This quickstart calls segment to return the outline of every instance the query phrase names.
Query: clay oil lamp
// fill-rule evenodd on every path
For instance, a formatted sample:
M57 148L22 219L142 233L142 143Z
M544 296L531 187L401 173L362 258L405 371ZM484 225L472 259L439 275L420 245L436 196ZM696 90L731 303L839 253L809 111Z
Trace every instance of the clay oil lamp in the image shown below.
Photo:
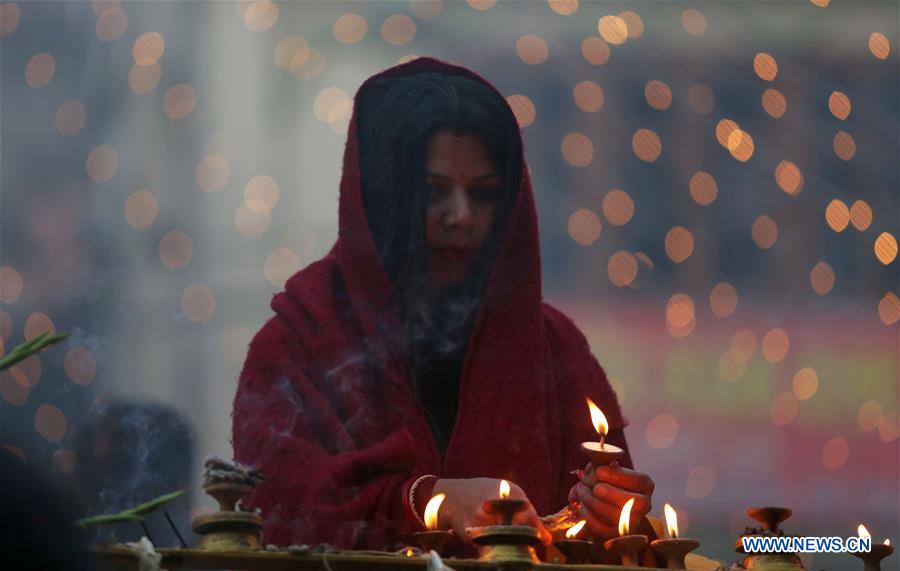
M581 520L566 531L565 538L554 542L554 544L564 556L566 564L585 564L591 562L591 556L590 552L593 545L591 541L576 538L586 524L586 520Z
M526 525L513 525L512 520L515 515L528 507L529 503L526 499L509 498L510 486L506 480L502 480L499 487L498 498L485 501L482 509L488 514L499 516L501 524L467 529L471 541L480 547L479 559L483 561L522 561L539 562L534 547L540 542L538 532L534 527Z
M687 554L699 547L699 542L693 539L680 538L678 530L677 515L674 509L667 502L664 507L665 516L669 538L657 539L650 543L651 549L658 555L664 558L667 569L686 569L685 562L685 558Z
M601 410L590 398L586 398L593 426L600 436L599 442L581 442L581 448L594 467L609 464L614 461L622 461L625 457L624 450L614 445L606 443L605 439L608 433L609 427L607 419Z
M886 539L884 543L880 544L876 543L871 543L871 549L867 552L854 553L855 556L863 560L864 564L864 571L880 571L880 561L894 552L894 548L890 544L890 540ZM871 542L871 536L867 529L863 524L858 525L858 536L862 539L869 539Z
M634 502L634 498L630 498L624 505L621 512L618 527L620 537L607 540L604 544L605 549L614 555L620 558L622 566L629 567L639 567L643 551L647 548L648 542L647 536L629 534L631 512Z
M426 555L433 550L440 554L443 548L452 536L452 531L441 530L437 529L438 519L438 512L441 504L445 498L445 494L441 493L434 496L430 499L426 506L424 514L424 520L426 525L427 531L413 533L410 538L413 544L419 547ZM412 556L408 552L407 556Z

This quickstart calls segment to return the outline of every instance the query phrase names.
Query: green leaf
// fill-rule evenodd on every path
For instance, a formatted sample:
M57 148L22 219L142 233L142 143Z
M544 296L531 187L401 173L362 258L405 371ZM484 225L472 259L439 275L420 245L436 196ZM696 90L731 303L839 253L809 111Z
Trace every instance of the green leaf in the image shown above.
M78 519L75 523L83 527L91 525L97 525L113 523L120 523L132 521L142 521L144 517L137 515L122 512L115 514L107 514L101 515Z
M158 497L137 506L121 512L124 514L144 515L181 496L186 493L186 490L179 490Z
M49 335L49 333L45 332L15 347L7 354L0 358L0 371L7 369L49 346L57 343L67 337L68 333Z

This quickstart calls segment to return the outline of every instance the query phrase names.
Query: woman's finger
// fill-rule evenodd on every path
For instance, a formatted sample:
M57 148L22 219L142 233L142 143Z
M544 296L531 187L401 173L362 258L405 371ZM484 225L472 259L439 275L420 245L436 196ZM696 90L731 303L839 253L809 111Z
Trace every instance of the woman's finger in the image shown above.
M629 500L634 499L632 510L632 514L638 514L642 516L649 512L652 508L652 501L650 496L625 490L615 486L605 483L599 483L592 488L592 496L604 502L617 506L620 510Z
M600 519L588 508L583 503L579 508L579 516L586 521L586 530L581 533L586 535L607 538L618 536L618 530L606 522Z
M611 484L617 487L637 493L648 495L652 494L656 485L649 476L643 473L619 466L604 465L595 469L592 475L597 482L603 482Z
M592 513L597 520L606 525L612 527L617 527L619 517L622 507L602 500L594 496L591 491L585 486L579 488L577 495L579 501L581 505Z
M527 525L535 528L538 532L541 542L545 545L552 543L552 536L546 528L537 513L531 505L527 509L515 515L512 522L517 525Z

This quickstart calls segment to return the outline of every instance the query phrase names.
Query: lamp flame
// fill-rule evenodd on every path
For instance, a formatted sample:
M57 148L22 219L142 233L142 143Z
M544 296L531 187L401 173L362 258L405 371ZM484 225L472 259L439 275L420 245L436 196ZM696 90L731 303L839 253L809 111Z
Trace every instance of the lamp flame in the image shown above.
M619 535L624 536L629 534L629 528L631 512L634 502L634 498L630 498L624 505L621 512L618 525Z
M862 524L861 523L858 527L858 537L865 539L871 539L871 536L869 532L866 527Z
M501 480L499 487L499 497L502 499L508 498L510 494L510 486L507 480Z
M581 520L567 530L565 535L567 539L571 539L576 537L586 524L586 520Z
M428 530L432 530L436 529L438 522L438 511L446 495L443 492L432 497L427 504L424 513L424 520Z
M414 552L411 548L407 548L406 552L405 553L406 557L412 557L414 553Z
M670 504L666 503L664 509L668 533L671 538L678 538L678 529L677 514L674 508Z
M890 546L891 544L890 539L888 538L884 540L884 545Z
M590 413L592 423L595 429L600 435L604 437L607 435L609 427L607 419L601 410L590 398L586 398L586 400Z

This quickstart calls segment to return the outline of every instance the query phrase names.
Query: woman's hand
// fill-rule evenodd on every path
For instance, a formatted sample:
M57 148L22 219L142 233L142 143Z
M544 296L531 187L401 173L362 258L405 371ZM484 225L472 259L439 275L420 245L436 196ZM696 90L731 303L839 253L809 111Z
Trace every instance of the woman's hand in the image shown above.
M629 525L632 532L637 531L645 517L652 508L651 498L655 485L653 481L648 475L622 467L615 463L595 468L589 464L582 482L576 485L574 496L580 503L579 512L582 518L587 520L586 526L591 535L605 539L618 537L618 524L622 508L629 499L634 499Z
M483 508L485 501L498 498L499 487L501 480L489 478L474 478L470 479L438 479L433 488L433 495L443 493L447 495L440 506L438 527L453 529L457 536L467 541L466 528L471 527L493 525L500 522L499 517L485 512ZM512 524L533 526L538 530L542 543L550 545L552 537L541 521L533 506L529 503L526 509L515 515ZM528 499L523 490L510 481L510 498Z

